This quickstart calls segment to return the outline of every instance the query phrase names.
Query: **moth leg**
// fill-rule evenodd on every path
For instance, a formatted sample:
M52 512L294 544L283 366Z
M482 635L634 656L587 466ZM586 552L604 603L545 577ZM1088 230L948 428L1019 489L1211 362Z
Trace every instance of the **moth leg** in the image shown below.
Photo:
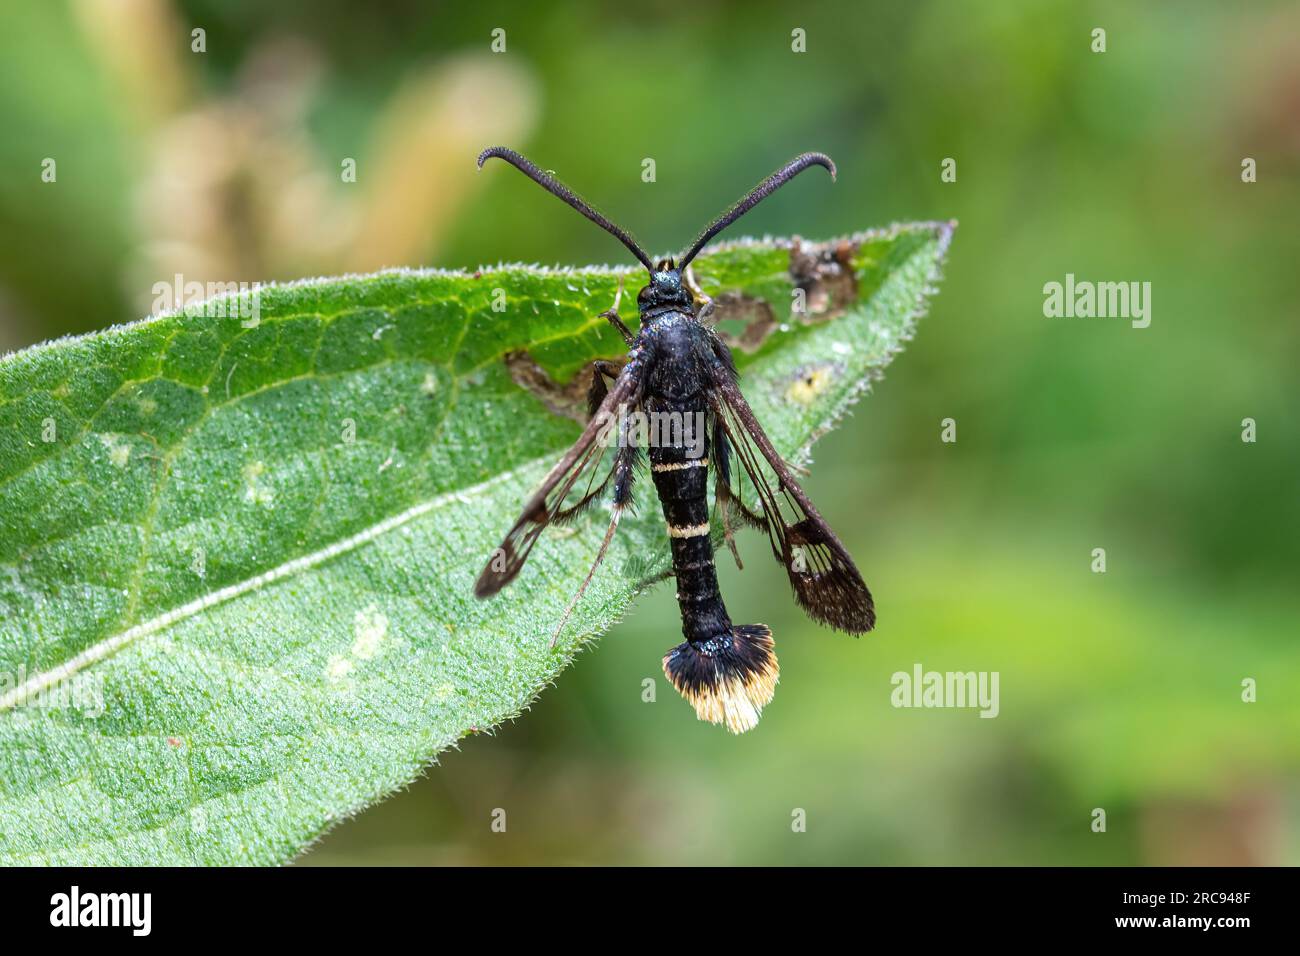
M551 638L550 647L554 648L572 612L580 600L605 556L623 512L631 500L632 480L637 451L636 447L626 443L626 426L620 433L621 444L616 456L614 468L614 499L610 523L593 563L584 580L571 600Z
M624 287L624 277L620 274L614 304L611 308L602 313L597 317L607 319L619 332L629 347L634 343L635 337L618 315L618 310Z
M730 512L729 501L725 498L719 502L719 509L722 521L725 541L732 554L738 569L743 570L744 566L738 552L734 536L734 530L730 520Z
M712 314L715 308L714 300L703 292L696 279L692 267L688 265L683 274L683 281L695 300L702 304L697 314L697 320L702 322L707 320Z
M598 316L607 319L619 332L628 346L634 345L635 337L613 308L602 313Z
M593 373L592 381L588 393L588 416L594 416L605 399L608 390L604 378L615 380L622 370L616 363L603 360L597 360L592 363Z
M732 497L729 482L730 478L729 463L729 447L725 433L719 428L715 428L715 499L723 526L724 538L739 570L744 568L735 541L733 527L731 523L731 509Z
M613 504L615 508L621 508L630 504L632 500L632 483L635 472L634 470L639 450L635 445L625 444L617 452L614 468L614 481Z

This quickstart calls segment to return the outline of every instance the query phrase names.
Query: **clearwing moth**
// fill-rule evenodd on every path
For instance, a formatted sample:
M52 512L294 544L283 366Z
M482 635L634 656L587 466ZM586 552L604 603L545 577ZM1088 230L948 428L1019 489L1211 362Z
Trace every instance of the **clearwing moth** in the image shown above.
M875 620L872 596L843 544L817 511L773 445L742 394L729 348L706 322L714 307L690 282L687 267L708 241L801 171L819 165L835 176L834 163L822 153L804 153L780 168L708 225L679 259L652 260L628 232L607 219L565 185L513 150L492 146L478 156L479 168L491 157L506 161L619 240L648 272L650 281L637 294L640 328L634 334L617 314L618 301L603 315L623 337L629 349L624 367L598 361L588 397L590 419L581 435L545 477L475 583L479 598L491 597L516 577L545 527L571 521L607 492L612 496L611 521L593 563L555 631L557 638L603 559L632 494L635 469L644 450L667 525L684 640L662 658L666 676L701 718L740 734L756 726L763 707L772 700L779 673L770 628L761 624L733 624L720 594L714 565L707 487L708 472L714 473L714 495L725 539L735 555L733 520L766 531L775 557L786 569L797 603L816 621L855 635L872 630ZM642 448L627 427L634 411L669 424ZM732 475L737 462L758 495L754 507L746 503ZM612 466L600 477L605 449L616 436ZM775 474L775 484L764 476L762 462ZM704 425L691 435L692 422Z

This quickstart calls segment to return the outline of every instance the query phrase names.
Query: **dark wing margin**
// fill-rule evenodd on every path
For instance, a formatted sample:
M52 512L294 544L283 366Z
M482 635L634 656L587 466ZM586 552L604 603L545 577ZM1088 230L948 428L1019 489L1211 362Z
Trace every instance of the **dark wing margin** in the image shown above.
M608 444L600 440L602 429L610 428L611 416L616 423L618 406L632 401L639 391L640 378L634 365L628 365L605 394L594 414L578 439L548 473L537 490L526 503L519 517L499 546L492 554L475 584L474 592L477 598L490 598L512 581L519 573L542 531L550 524L564 524L592 505L609 484L616 468L612 466L597 485L596 480ZM574 504L565 505L573 490L585 480L580 497Z
M710 403L716 430L714 457L718 460L717 501L725 523L733 509L746 523L765 529L775 557L787 571L797 603L815 620L853 635L868 632L875 626L875 614L872 596L846 549L809 499L766 434L740 390L729 362L722 358L714 367ZM738 481L733 489L729 474L732 459L739 462L757 494L756 509L745 505ZM764 474L764 462L772 478Z

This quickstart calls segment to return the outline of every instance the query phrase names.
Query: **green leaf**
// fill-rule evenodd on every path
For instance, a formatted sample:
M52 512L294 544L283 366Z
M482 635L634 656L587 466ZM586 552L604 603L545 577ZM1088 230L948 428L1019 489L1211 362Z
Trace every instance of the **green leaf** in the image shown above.
M563 389L594 357L622 355L622 341L596 314L612 305L619 280L639 278L625 269L546 270L507 265L475 274L402 271L270 287L85 337L46 344L0 360L0 863L276 863L291 857L333 823L410 781L449 744L519 714L590 639L616 621L640 588L667 570L667 543L655 502L628 520L556 649L548 639L604 532L602 514L544 537L518 580L491 601L475 601L470 585L528 493L580 430L567 411L578 388ZM909 339L954 227L937 223L902 226L819 246L767 240L719 245L697 260L696 279L719 304L720 327L747 343L736 351L746 395L782 453L797 461ZM792 316L798 276L808 308Z

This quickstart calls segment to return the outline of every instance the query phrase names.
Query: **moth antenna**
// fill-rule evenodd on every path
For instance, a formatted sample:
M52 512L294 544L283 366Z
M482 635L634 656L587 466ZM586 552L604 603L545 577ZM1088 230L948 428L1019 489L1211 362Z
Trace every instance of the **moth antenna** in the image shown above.
M633 238L629 232L613 223L568 187L517 152L504 147L490 147L478 155L477 164L480 169L489 158L499 158L512 165L547 190L619 240L650 273L655 272L652 260Z
M804 170L814 165L822 166L829 171L834 182L837 168L829 157L821 153L809 152L795 158L760 183L705 228L681 259L680 268L685 268L701 250L709 240L738 219L769 195Z

